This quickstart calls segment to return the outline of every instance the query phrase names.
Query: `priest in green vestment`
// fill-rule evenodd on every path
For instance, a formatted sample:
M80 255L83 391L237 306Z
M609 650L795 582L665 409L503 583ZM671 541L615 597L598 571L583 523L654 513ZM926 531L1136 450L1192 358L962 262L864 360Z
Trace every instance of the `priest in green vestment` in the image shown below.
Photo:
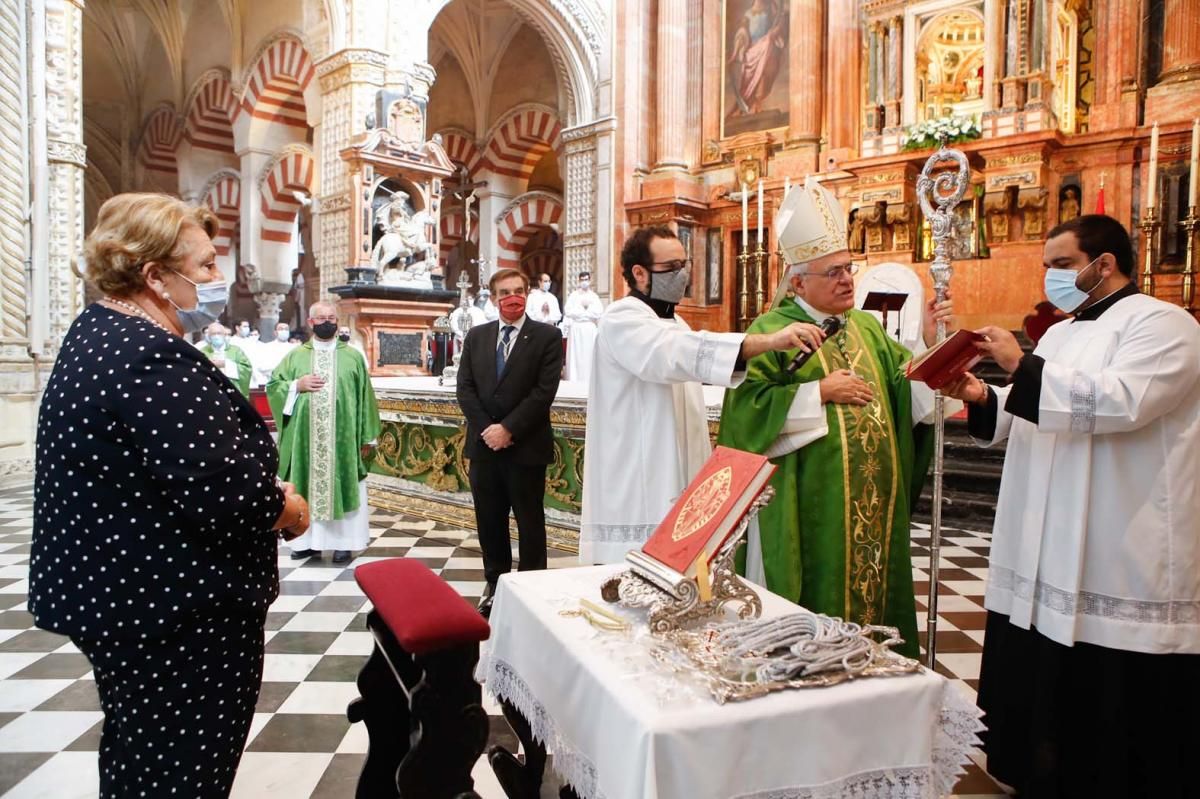
M253 368L248 356L236 345L229 343L230 331L218 322L205 329L205 341L199 348L234 384L244 397L248 397L251 375Z
M925 478L932 449L933 393L925 385L905 380L902 369L912 354L888 335L873 315L853 309L855 268L847 248L844 214L835 196L811 178L785 198L775 222L788 269L773 308L753 322L747 333L770 333L794 322L821 323L835 315L843 324L794 374L787 370L796 352L767 352L749 360L745 381L725 396L718 443L767 455L778 468L772 480L776 498L757 517L741 567L749 578L808 609L858 623L898 627L906 643L897 650L914 657L918 654L915 602L909 541L911 510ZM933 342L936 319L950 319L950 301L925 309L925 341Z
M309 309L314 338L290 351L274 370L266 389L279 436L280 478L295 485L298 492L308 500L312 523L308 533L290 542L293 559L319 556L322 551L333 550L333 563L349 562L351 552L365 549L370 541L365 477L381 425L375 397L364 357L356 350L336 338L338 326L335 306L321 301Z

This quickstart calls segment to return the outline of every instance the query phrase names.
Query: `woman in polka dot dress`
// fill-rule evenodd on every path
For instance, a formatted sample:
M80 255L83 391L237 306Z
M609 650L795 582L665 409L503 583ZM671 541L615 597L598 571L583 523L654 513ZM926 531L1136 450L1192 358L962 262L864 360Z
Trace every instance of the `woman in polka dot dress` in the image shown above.
M29 606L39 627L68 636L91 661L105 717L100 753L101 797L228 797L261 686L265 613L278 592L276 530L291 538L308 528L307 504L289 485L276 483L277 453L263 420L226 376L183 337L220 314L227 293L211 241L218 224L212 213L161 194L123 194L106 201L86 245L87 279L107 296L78 316L64 339L41 404L37 438L35 500Z

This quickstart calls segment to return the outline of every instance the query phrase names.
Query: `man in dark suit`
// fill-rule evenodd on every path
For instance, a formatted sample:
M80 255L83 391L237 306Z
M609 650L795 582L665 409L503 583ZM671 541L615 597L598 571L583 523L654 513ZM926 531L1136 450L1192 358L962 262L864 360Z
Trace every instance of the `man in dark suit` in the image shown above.
M479 609L487 616L498 577L512 569L512 557L508 526L510 508L516 519L519 532L519 570L543 569L546 565L546 539L544 505L545 472L555 455L549 409L556 395L562 368L561 334L557 327L532 320L524 314L529 280L515 269L500 269L491 278L488 284L499 311L499 319L470 329L465 340L457 381L457 397L467 422L465 455L470 459L469 476L487 584Z

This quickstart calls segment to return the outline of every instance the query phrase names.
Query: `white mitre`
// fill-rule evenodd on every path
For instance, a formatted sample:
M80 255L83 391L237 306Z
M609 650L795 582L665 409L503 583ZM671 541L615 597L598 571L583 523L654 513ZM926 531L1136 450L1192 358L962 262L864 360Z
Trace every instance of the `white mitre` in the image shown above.
M848 243L846 215L835 195L810 175L802 186L792 189L784 199L775 217L777 240L787 267L771 307L777 306L788 291L790 277L796 273L796 268L824 256L848 250Z

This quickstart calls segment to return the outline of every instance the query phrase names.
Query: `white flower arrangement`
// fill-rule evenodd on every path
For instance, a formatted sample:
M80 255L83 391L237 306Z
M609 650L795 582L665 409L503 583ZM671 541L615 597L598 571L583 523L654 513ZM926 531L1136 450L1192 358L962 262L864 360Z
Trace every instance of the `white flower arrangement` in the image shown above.
M938 147L943 136L948 143L956 143L981 138L983 132L974 117L952 116L927 120L909 127L906 132L903 141L903 150L917 150Z

